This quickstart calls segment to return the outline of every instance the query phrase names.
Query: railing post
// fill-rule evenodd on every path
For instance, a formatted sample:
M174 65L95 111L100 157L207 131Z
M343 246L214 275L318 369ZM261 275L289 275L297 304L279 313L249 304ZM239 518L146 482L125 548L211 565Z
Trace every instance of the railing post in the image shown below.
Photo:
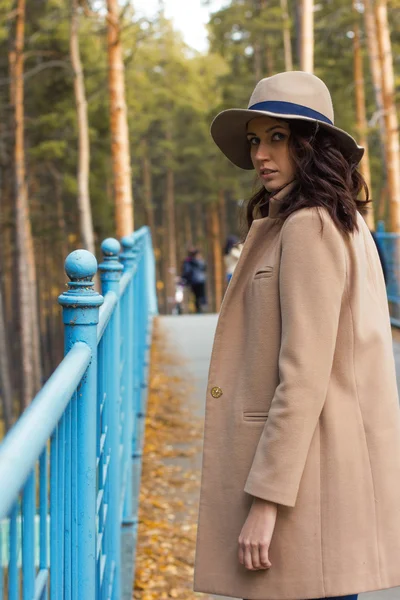
M107 328L107 346L105 350L104 362L106 366L107 372L104 377L105 385L104 393L106 397L108 424L109 448L110 452L108 500L109 506L108 511L108 540L110 557L113 564L112 595L112 600L120 600L121 592L121 525L120 502L121 498L120 463L120 331L120 310L119 302L115 306L114 311ZM99 266L103 296L110 292L119 297L119 284L123 267L118 258L121 248L120 244L116 239L108 238L102 242L103 261Z
M77 390L76 399L71 400L76 403L76 412L72 406L72 414L77 416L71 420L72 446L76 439L76 448L67 449L67 462L75 455L78 460L72 462L71 481L67 483L77 494L71 498L71 505L77 509L70 512L72 523L65 523L65 528L71 530L72 555L77 560L73 560L71 577L72 585L72 598L76 600L95 600L96 580L96 434L97 366L97 327L99 315L99 307L103 302L103 297L92 289L94 284L92 280L97 270L97 261L91 253L85 250L78 250L71 253L65 261L65 270L70 280L67 291L59 297L59 302L63 308L63 317L65 336L65 353L77 342L84 342L90 347L92 356L90 364ZM64 498L60 498L58 502L64 502Z
M146 262L146 282L147 298L149 310L149 314L152 316L158 313L157 301L156 282L156 271L155 258L153 250L152 242L152 238L150 229L149 228L146 238L145 250Z

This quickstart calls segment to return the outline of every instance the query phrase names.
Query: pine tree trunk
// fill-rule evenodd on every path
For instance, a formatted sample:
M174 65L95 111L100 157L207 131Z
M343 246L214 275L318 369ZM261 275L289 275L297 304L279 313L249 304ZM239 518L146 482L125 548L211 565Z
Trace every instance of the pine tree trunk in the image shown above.
M47 168L53 177L54 183L55 213L58 231L60 237L59 242L57 245L59 249L59 255L61 258L61 264L64 265L64 262L69 252L68 240L67 239L68 235L64 212L62 192L62 176L51 162L47 163Z
M288 4L287 0L280 0L281 6L282 15L283 23L283 30L282 28L284 50L285 62L285 71L292 71L293 69L292 49L291 44L291 39L290 24L288 8Z
M185 246L184 251L186 252L189 246L193 246L192 224L191 223L191 204L186 204L182 206L182 210L184 215L184 228Z
M226 241L228 233L227 230L227 223L226 204L225 191L221 188L218 193L218 205L219 213L220 231L220 235L221 245L224 245Z
M254 63L254 69L255 81L258 82L262 77L262 73L263 69L262 64L262 46L259 37L257 33L253 42L253 47L254 55L253 53ZM259 0L253 0L253 13L258 19L260 16L260 11L262 8L262 4L260 4Z
M15 328L18 320L17 308L16 304L13 300L13 290L15 286L15 279L14 274L17 270L15 262L15 248L16 244L14 239L15 229L14 225L15 213L13 194L14 187L11 178L6 176L6 174L12 172L12 161L10 156L2 167L0 176L1 184L1 201L0 212L3 224L2 232L2 251L1 262L3 270L2 274L4 287L3 288L3 304L6 317L6 326L7 330ZM9 348L11 362L15 362L12 348L13 344Z
M171 314L175 301L175 279L177 275L176 240L175 213L175 201L174 178L174 173L171 165L172 157L171 152L169 150L166 162L167 166L166 185L166 197L165 201L166 213L166 242L167 246L166 275L165 283L166 287L167 304L166 309L167 314ZM169 129L166 136L169 146L172 141L172 135Z
M313 0L301 0L301 44L300 67L301 71L306 71L312 73L314 69L314 25Z
M376 23L376 27L378 35L378 42L381 65L382 85L383 101L386 135L387 177L388 181L391 232L400 233L400 158L398 124L395 101L395 91L393 63L391 44L387 11L387 4L386 0L377 0L375 8Z
M46 236L40 236L39 240L38 249L36 255L45 274L44 278L39 276L38 281L38 313L39 327L42 341L47 339L47 326L46 319L48 306L47 291L47 283L46 279L51 277L52 274L48 267L48 259L46 255ZM44 376L47 377L50 372L50 365L49 350L46 343L42 343L42 360ZM43 218L44 210L42 208L41 213L41 221Z
M187 255L187 249L188 247L186 235L186 216L185 205L181 205L176 210L175 214L176 226L176 253L177 261L176 276L178 277L181 273L181 266L183 263L183 261ZM176 290L176 284L175 287Z
M378 220L386 220L387 212L388 188L387 181L386 184L381 188L379 196L378 215Z
M143 183L143 188L144 206L146 218L146 223L149 227L152 233L153 245L155 245L155 226L153 202L152 177L152 173L147 141L144 137L141 141L142 159Z
M265 51L266 55L267 70L268 76L271 76L275 74L275 65L274 56L272 50L268 44Z
M273 53L271 48L267 40L267 35L264 39L265 57L267 72L267 76L272 76L275 72L275 66ZM267 0L261 0L261 9L263 15L267 8Z
M3 295L3 291L0 283L0 383L2 407L2 411L4 422L6 432L11 428L13 421L13 413L12 390L10 371L9 350L9 346L7 343L6 319L4 310Z
M356 115L359 144L365 148L365 152L360 165L360 170L366 182L369 189L371 189L371 180L368 145L367 130L367 123L365 101L365 88L363 70L363 60L360 35L360 27L357 20L354 25L354 36L353 40L354 58L354 75L356 103ZM365 219L370 229L374 230L374 216L373 207L369 205ZM355 0L353 0L353 7L356 19L358 19L358 12Z
M28 263L29 287L31 300L30 302L32 337L32 354L34 395L38 392L42 384L41 344L40 339L40 331L38 297L37 275L35 258L36 256L35 247L32 232L30 219L26 219L26 226L27 255Z
M257 82L261 80L262 78L262 53L261 44L259 41L255 41L254 45L253 43L254 49L254 65L255 81Z
M203 253L205 250L205 240L204 231L205 227L204 218L204 208L198 201L195 205L195 244L197 248L201 249Z
M89 191L90 146L87 107L83 70L80 56L79 41L79 7L78 0L72 0L71 28L70 39L70 56L74 74L74 88L76 107L79 138L78 171L77 170L78 186L78 207L81 237L84 248L95 254L95 249L93 225Z
M114 193L116 228L118 237L131 234L134 228L130 151L126 101L125 100L125 85L123 57L120 36L119 9L118 0L107 0L108 13L107 18L108 45L110 115L112 145L111 143L114 182Z
M210 217L210 228L213 260L214 282L214 294L215 308L216 312L219 312L222 300L223 292L223 275L222 262L221 241L221 237L218 204L214 202L209 205Z
M378 122L379 122L380 137L382 161L386 164L385 124L384 120L383 107L382 84L379 50L375 19L372 0L364 0L364 13L366 36L370 67L374 91Z
M213 249L212 219L211 212L211 205L207 205L202 208L205 209L205 224L206 228L205 243L204 243L207 259L207 296L208 312L216 312L215 293L215 269Z
M27 241L27 233L29 218L25 172L24 127L24 82L23 78L24 64L25 0L18 0L17 7L15 42L15 52L10 58L12 86L11 91L13 97L15 128L14 165L15 171L15 201L16 223L16 237L18 292L21 356L22 393L21 398L21 411L28 406L32 399L34 391L34 379L32 353L32 319L30 301L29 268L27 252L28 248Z

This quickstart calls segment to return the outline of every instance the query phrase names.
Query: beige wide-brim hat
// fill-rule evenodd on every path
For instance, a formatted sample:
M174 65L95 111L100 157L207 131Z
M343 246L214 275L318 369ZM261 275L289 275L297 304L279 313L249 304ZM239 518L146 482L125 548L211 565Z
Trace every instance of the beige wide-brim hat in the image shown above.
M234 109L224 110L216 116L211 125L211 134L216 144L232 163L243 169L254 169L250 156L250 146L246 136L246 127L248 122L257 117L265 116L314 122L318 122L320 126L328 131L335 137L344 156L350 161L359 164L365 149L358 145L352 136L343 130L334 126L334 112L330 93L324 82L313 74L301 71L291 71L282 73L263 79L256 85L249 102L247 109Z

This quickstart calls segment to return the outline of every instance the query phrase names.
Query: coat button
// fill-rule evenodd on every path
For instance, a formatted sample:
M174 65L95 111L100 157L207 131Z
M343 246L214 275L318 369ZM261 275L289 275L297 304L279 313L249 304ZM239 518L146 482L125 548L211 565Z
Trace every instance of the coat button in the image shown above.
M222 389L218 387L213 387L211 390L211 394L213 398L220 398L223 394Z

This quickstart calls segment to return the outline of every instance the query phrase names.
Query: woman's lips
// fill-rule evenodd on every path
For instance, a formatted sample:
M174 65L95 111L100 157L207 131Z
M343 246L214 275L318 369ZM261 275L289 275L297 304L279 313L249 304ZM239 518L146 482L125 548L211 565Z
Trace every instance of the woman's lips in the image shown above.
M266 171L261 173L261 178L268 180L274 177L278 172L279 171Z

